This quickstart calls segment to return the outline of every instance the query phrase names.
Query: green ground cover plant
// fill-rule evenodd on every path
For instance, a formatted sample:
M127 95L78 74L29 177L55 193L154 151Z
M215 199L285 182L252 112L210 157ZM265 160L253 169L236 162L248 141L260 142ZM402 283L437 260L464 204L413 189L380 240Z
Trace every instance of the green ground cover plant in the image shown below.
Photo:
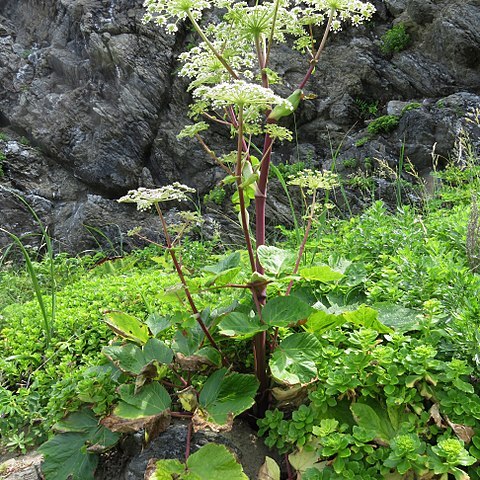
M395 115L386 115L379 117L374 120L368 125L367 129L370 134L388 133L395 129L398 125L399 121L399 117Z
M411 38L407 31L405 26L403 23L399 23L387 31L381 38L381 49L383 53L387 54L391 54L403 51L409 47L411 42Z

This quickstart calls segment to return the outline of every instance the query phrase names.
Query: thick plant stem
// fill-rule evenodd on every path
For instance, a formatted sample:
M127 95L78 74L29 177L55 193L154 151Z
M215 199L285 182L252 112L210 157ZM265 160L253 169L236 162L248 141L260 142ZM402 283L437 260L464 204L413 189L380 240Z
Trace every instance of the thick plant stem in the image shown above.
M266 357L266 332L261 332L255 335L253 343L255 373L260 385L256 405L256 414L262 416L268 405L268 398L267 394L268 386L268 381ZM237 188L239 193L240 209L240 214L250 260L252 271L258 270L250 240L250 236L246 210L243 193L242 180L242 168L243 152L245 148L243 134L243 109L240 105L238 119L238 137L237 152L236 175ZM260 309L265 303L265 294L260 299L258 291L253 289L252 293L255 302ZM266 287L262 287L262 293Z
M157 202L155 206L160 219L167 244L167 248L174 264L177 274L183 286L189 304L195 319L204 333L210 343L222 356L224 365L228 365L228 361L223 356L220 349L203 321L192 297L185 278L183 272L182 268L176 256L167 227L167 225L160 207Z
M191 420L188 425L187 433L186 446L185 457L185 461L186 463L190 455L191 444L193 425Z
M325 47L332 23L335 11L333 8L330 12L329 18L326 27L321 43L313 59L311 60L309 68L301 83L300 83L298 87L301 91L303 89L310 78L318 62L319 58Z
M265 141L260 170L260 176L257 185L255 196L256 228L256 246L265 245L266 236L265 223L266 192L269 168L271 157L271 150L273 143L271 137L267 135ZM267 370L267 349L266 332L258 332L254 338L254 348L255 368L256 376L260 383L259 391L256 403L255 412L258 417L263 417L268 407L268 390L269 386ZM266 285L261 285L253 291L254 300L260 309L266 304ZM264 268L260 263L257 254L256 261L256 269L260 274L264 274Z
M259 36L255 36L255 44L257 56L259 67L261 74L262 86L265 88L269 88L269 82L267 74L265 70L266 64L266 54L264 48L262 44L262 38Z
M250 237L250 233L247 216L247 212L245 204L244 190L242 184L242 165L243 153L244 151L248 153L248 147L243 137L243 109L240 105L239 112L239 118L237 119L232 107L229 108L229 114L232 120L232 122L238 130L237 157L235 173L237 189L239 196L239 201L241 224L245 240L252 272L255 272L255 257L253 248Z
M267 371L266 346L267 342L266 332L260 332L255 335L253 343L255 373L260 385L259 387L255 409L255 414L259 417L263 417L268 407L268 393L269 383Z
M257 248L261 245L265 245L266 233L265 211L267 194L267 188L268 176L271 158L271 154L273 142L273 139L267 134L265 138L259 177L257 184L257 188L255 196L256 218L256 242ZM264 269L260 264L257 257L257 271L262 274L264 273Z

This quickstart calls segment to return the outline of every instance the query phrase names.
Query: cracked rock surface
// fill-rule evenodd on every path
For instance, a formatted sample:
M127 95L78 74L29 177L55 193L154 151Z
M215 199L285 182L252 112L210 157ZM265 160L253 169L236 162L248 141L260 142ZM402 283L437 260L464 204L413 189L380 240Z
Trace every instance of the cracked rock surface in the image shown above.
M153 216L136 212L132 206L118 204L115 200L132 188L159 186L176 181L195 187L202 196L222 178L221 172L195 142L175 139L177 134L188 121L185 108L189 100L185 81L176 77L177 55L195 37L184 27L177 36L167 36L152 25L142 25L143 0L0 0L0 150L4 156L0 181L0 224L17 235L39 230L15 194L25 197L48 227L59 248L74 253L97 246L88 227L99 229L114 242L120 242L131 227L142 225L155 235L158 226ZM449 155L462 116L477 105L480 92L480 3L476 0L375 0L377 12L372 22L358 29L349 29L331 38L307 91L317 96L304 102L296 114L300 152L306 152L315 167L328 167L331 162L330 142L340 147L339 159L383 154L390 164L398 159L398 143L405 139L406 151L419 171L431 167L431 149L436 142L439 155ZM389 102L419 102L423 108L402 118L398 128L390 134L376 137L366 151L352 148L353 143L365 133L366 124L359 108L359 102L378 102L379 114L387 113ZM306 68L306 60L283 46L274 49L274 65L286 78L278 93L286 96L296 87ZM387 55L380 51L381 35L399 21L406 25L413 44L403 52ZM297 156L295 145L282 145L274 155L274 161L289 161ZM270 209L288 212L288 204L281 195L271 198ZM228 134L214 131L209 140L213 148L228 140ZM439 100L457 95L452 108L438 108ZM0 247L10 241L0 233Z

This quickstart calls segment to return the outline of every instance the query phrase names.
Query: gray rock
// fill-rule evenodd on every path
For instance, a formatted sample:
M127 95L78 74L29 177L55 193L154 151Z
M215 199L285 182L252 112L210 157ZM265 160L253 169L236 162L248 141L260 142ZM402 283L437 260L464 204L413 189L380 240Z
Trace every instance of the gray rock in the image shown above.
M399 116L402 114L403 110L410 102L399 101L397 100L392 100L387 103L387 115L394 115Z
M438 7L435 3L430 0L408 0L407 5L406 12L415 23L419 25L424 25L432 22L435 16Z
M265 447L262 441L258 439L248 425L241 421L237 420L232 431L220 434L207 431L200 431L192 435L190 452L194 453L200 448L208 443L216 443L225 445L237 458L242 465L245 472L250 479L257 478L258 471L265 460L265 456L276 456ZM187 424L175 422L172 426L149 444L143 451L139 452L141 436L137 438L137 442L129 445L134 456L129 462L125 469L121 478L123 480L143 480L146 467L150 459L178 459L184 462L187 436Z
M407 0L385 0L385 4L389 12L395 17L400 15L406 8L407 4Z
M74 252L97 247L84 225L105 229L117 245L130 242L124 235L135 224L150 226L152 219L128 206L116 204L115 199L138 186L156 187L176 180L194 186L201 196L222 179L222 172L194 141L178 141L175 136L188 121L186 113L189 96L186 92L186 82L175 77L176 57L186 43L196 39L184 29L175 37L165 35L154 26L141 24L143 0L52 0L48 2L31 2L27 0L2 0L0 6L0 128L5 129L13 144L0 143L0 149L6 156L0 185L5 199L10 188L38 204L42 220L54 234L59 248ZM296 133L300 143L313 145L314 164L331 165L331 146L335 150L357 131L362 136L365 122L358 109L358 101L377 102L382 113L392 109L395 102L443 98L458 92L477 93L480 64L480 4L472 0L453 4L447 0L374 0L378 12L373 23L357 29L347 28L340 34L331 36L306 92L318 96L302 103L294 118L284 120ZM423 109L404 116L397 131L381 139L370 155L385 155L393 162L405 133L409 156L416 165L425 167L433 141L445 156L455 133L450 109L435 112ZM280 95L288 96L303 77L308 61L285 46L277 46L272 51L272 65L282 73L286 82L277 88ZM405 22L414 43L406 50L387 57L379 51L380 36L397 21ZM36 227L12 196L0 213L0 222L20 235ZM234 148L228 133L215 127L207 140L214 151L220 152ZM289 216L286 200L272 188L272 215L282 221ZM295 145L276 146L275 161L286 162L297 154ZM19 145L20 136L28 137L32 148ZM0 236L0 246L9 242L5 236Z

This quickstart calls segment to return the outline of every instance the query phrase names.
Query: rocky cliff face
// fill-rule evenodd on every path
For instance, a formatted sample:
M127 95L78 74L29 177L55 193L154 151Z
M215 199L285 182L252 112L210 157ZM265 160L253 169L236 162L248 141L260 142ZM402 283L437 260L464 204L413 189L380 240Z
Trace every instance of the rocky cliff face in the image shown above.
M17 234L36 230L31 218L14 194L22 195L33 206L63 250L77 252L95 246L87 227L99 228L108 237L118 239L126 230L140 224L155 233L155 218L116 203L115 199L137 186L158 186L177 180L195 187L203 195L221 178L221 174L195 143L176 140L176 135L187 121L185 83L176 78L176 56L191 34L185 29L175 37L166 36L151 25L142 25L142 0L0 0L0 149L4 154L0 184L0 225ZM296 116L300 151L307 152L315 165L331 163L330 144L343 146L338 159L376 157L394 163L403 140L406 154L420 170L428 168L434 143L438 154L447 157L466 111L479 104L480 84L480 2L476 0L376 0L377 14L371 24L332 37L309 89L318 96L304 103ZM359 148L354 143L365 136L361 105L376 102L382 112L402 106L400 102L418 101L422 106L403 115L399 126L393 134L381 135ZM404 22L413 41L408 49L390 56L380 52L380 37L393 23ZM305 71L305 59L278 48L275 59L286 78L283 94L289 93ZM285 161L293 155L294 147L286 145L275 159ZM0 246L9 240L0 232Z

